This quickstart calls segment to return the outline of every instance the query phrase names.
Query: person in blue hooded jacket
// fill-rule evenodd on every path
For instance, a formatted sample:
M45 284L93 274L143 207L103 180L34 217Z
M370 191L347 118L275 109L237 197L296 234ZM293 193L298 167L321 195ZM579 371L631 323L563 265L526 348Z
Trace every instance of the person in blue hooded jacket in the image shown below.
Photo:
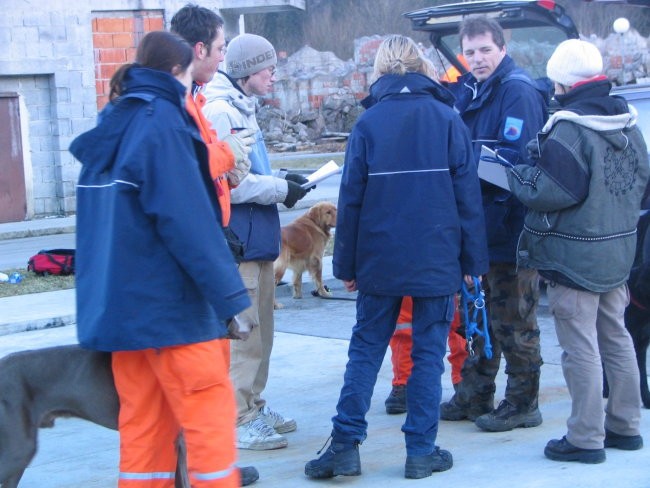
M153 32L141 39L135 64L123 66L111 80L112 101L101 114L98 126L74 139L69 151L83 164L77 187L77 333L82 348L112 352L112 366L119 399L120 463L119 488L138 485L149 488L173 486L176 464L176 437L183 431L186 445L189 476L195 486L233 488L241 483L236 465L234 392L228 374L227 322L251 304L221 228L220 213L208 167L207 149L184 107L184 97L192 79L192 49L181 37L165 32Z
M452 454L436 446L444 355L451 321L454 314L454 297L461 287L462 280L485 273L489 267L479 182L468 131L453 109L453 95L432 79L434 69L411 38L393 34L380 44L374 66L375 81L364 104L367 108L355 124L348 141L339 195L333 270L349 291L357 291L357 322L352 331L344 380L333 422L331 445L322 456L305 464L305 474L313 478L361 474L359 445L367 436L367 423L365 419L379 370L395 328L403 295L410 295L413 301L412 346L413 369L407 384L407 415L403 428L407 453L405 472L406 478L423 478L452 467Z
M482 338L477 338L477 356L466 359L461 372L462 379L453 397L441 405L441 419L455 421L469 419L485 431L506 431L520 427L535 427L543 422L538 406L539 379L542 362L539 331L536 314L539 298L539 276L534 269L516 269L516 249L526 210L523 204L509 191L482 180L481 187L489 250L490 268L484 279L493 356L489 359L481 350ZM508 56L503 31L497 21L483 16L470 16L462 21L459 31L462 53L471 71L449 86L457 98L455 106L471 133L475 161L479 164L496 164L479 161L482 146L486 146L513 165L529 162L526 145L544 125L547 111L548 86L532 78ZM494 410L495 378L498 373L502 352L506 362L507 383L503 400Z

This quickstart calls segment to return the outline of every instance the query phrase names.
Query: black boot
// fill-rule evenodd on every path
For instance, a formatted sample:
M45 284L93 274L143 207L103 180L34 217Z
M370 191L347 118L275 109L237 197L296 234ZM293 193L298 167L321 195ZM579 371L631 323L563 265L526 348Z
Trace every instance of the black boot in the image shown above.
M241 483L241 487L250 485L259 479L259 473L257 469L253 466L246 466L242 467L239 467L240 473Z
M453 465L453 458L450 452L436 447L432 454L421 456L407 456L405 467L405 477L411 479L419 479L431 476L433 472L439 472L449 470Z
M361 474L360 458L359 453L359 443L347 444L332 441L325 453L317 459L309 461L305 466L305 473L308 477L320 479L331 478L338 475L349 476L357 476Z
M643 440L641 435L635 435L627 436L615 433L606 429L605 430L604 448L615 448L623 450L640 450L643 446Z
M564 437L561 439L554 439L548 442L545 448L544 453L546 457L554 461L577 462L589 464L596 464L604 462L606 458L605 450L603 448L599 449L584 449L573 445Z
M443 420L453 421L468 420L472 421L484 414L493 410L493 404L489 401L478 401L465 404L459 403L457 400L458 395L455 394L448 402L444 402L440 404L440 419Z
M390 394L385 401L385 406L387 414L401 414L407 412L406 401L406 385L397 385L393 386Z
M509 431L515 428L523 427L524 428L539 426L542 422L542 417L541 413L537 407L537 402L534 402L534 407L519 409L506 400L503 400L495 410L480 416L475 420L475 424L484 431L495 432L500 432Z

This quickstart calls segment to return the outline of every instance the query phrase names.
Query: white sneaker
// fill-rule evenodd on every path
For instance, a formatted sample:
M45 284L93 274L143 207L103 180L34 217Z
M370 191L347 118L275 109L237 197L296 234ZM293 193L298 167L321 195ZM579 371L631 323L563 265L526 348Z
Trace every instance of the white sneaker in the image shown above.
M278 433L270 427L259 417L247 423L237 427L237 436L236 447L241 449L258 450L269 450L283 448L287 446L288 442L286 438Z
M264 406L260 411L258 417L264 421L267 425L273 428L276 432L280 434L294 431L297 427L297 424L295 420L290 418L286 418L266 406Z

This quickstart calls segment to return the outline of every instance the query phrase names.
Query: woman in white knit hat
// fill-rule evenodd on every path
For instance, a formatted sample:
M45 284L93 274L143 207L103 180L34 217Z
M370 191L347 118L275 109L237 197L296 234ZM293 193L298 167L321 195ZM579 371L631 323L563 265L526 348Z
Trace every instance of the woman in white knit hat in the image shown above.
M251 165L250 172L231 192L232 211L230 226L245 244L244 257L238 268L254 305L243 313L247 321L255 325L247 341L233 341L231 345L231 360L230 373L234 385L237 403L237 448L263 450L287 447L288 441L282 434L296 430L296 422L270 409L261 395L267 383L274 332L273 306L275 299L275 287L273 264L280 250L280 225L277 204L281 203L290 208L308 192L300 186L307 181L302 175L290 173L283 177L273 175L261 131L255 117L258 106L257 97L268 95L275 81L276 53L270 42L261 36L250 34L243 34L234 38L228 45L225 59L227 72L219 71L206 87L205 94L207 102L203 110L220 137L243 128L255 130L255 142L249 155Z
M555 84L555 96L561 107L549 120L531 147L537 158L536 166L517 165L508 175L511 191L529 208L518 251L518 265L538 269L541 276L548 281L548 300L562 354L562 369L573 402L566 435L548 442L544 454L551 460L600 463L606 460L605 447L636 451L644 445L639 431L640 409L639 374L632 341L623 321L624 310L630 300L626 283L635 254L636 228L641 200L649 175L646 145L636 123L636 111L621 98L609 96L611 84L602 73L602 57L595 45L572 38L560 44L547 63L547 75ZM609 381L610 391L605 410L602 404L603 367Z

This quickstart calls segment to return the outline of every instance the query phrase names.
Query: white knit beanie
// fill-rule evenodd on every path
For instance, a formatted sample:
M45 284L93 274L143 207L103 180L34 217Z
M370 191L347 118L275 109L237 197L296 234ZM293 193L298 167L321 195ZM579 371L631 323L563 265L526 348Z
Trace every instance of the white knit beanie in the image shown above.
M264 69L277 64L277 58L275 50L271 43L263 37L252 34L242 34L232 39L228 45L225 58L227 74L233 78L237 79L246 77L256 73Z
M603 69L603 61L600 52L596 46L588 42L576 39L569 39L559 44L548 61L547 66L547 76L553 81L570 87L577 83L589 80L601 74Z

